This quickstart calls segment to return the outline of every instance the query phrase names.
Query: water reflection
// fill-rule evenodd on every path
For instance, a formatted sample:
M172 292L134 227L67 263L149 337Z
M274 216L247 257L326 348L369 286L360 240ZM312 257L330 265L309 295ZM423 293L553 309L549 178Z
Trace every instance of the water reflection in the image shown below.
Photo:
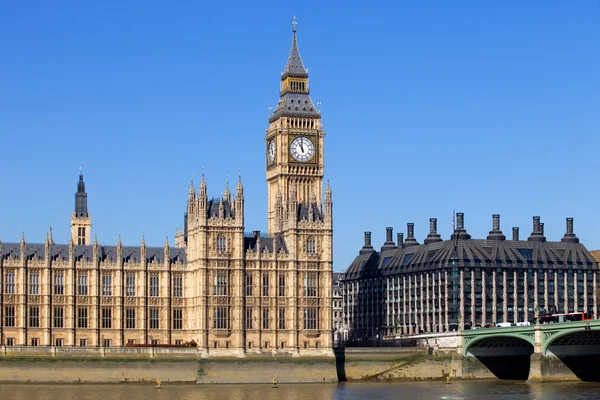
M548 400L567 400L600 399L600 384L576 382L570 383L531 383L492 380L488 381L454 381L449 385L439 381L431 382L362 383L326 384L307 384L301 385L281 384L275 390L269 385L258 384L252 385L179 385L165 384L163 390L156 390L152 384L58 385L38 385L34 384L22 385L4 384L0 385L0 400L111 400L115 399L140 400L199 400L281 400L330 400L380 399L384 400L409 399L461 400L466 399L507 400L541 399Z

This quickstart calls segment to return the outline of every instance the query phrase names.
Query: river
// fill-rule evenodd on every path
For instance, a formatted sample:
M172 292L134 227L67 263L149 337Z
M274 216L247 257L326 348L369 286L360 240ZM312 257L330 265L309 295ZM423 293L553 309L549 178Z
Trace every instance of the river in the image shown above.
M576 382L568 383L533 383L498 381L455 381L448 385L438 381L430 382L363 383L327 384L280 384L276 389L266 385L201 385L163 384L163 390L156 390L152 384L108 384L98 385L84 384L78 385L0 384L0 400L115 400L119 399L134 400L200 400L325 400L380 399L384 400L413 399L461 400L466 399L503 400L523 400L528 399L559 400L600 399L600 384Z

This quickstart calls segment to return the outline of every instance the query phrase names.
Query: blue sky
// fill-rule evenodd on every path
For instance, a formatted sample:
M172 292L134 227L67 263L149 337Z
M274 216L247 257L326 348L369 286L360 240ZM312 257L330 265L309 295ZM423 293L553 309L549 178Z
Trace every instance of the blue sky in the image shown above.
M466 229L475 237L484 237L491 228L491 214L500 212L502 229L509 237L511 226L521 226L521 238L530 235L533 215L540 215L549 241L561 239L565 229L564 217L575 217L575 231L589 249L600 248L599 170L600 86L600 1L533 0L529 1L469 1L367 2L354 6L347 2L172 2L160 1L78 2L1 2L0 7L0 151L0 238L6 242L18 241L23 229L28 242L42 242L50 225L57 242L67 242L79 166L83 166L94 227L100 243L115 244L119 233L127 246L139 244L143 233L149 245L161 246L182 223L191 173L197 186L204 165L210 196L220 196L227 178L233 184L240 169L245 189L246 230L267 230L264 138L269 106L277 103L280 76L290 49L292 16L297 15L300 52L310 74L312 100L321 102L326 132L325 165L332 184L334 204L334 270L343 271L362 247L363 231L372 231L376 248L383 244L386 225L405 232L407 222L413 222L420 243L428 232L428 219L436 216L443 239L451 234L452 211L464 212Z

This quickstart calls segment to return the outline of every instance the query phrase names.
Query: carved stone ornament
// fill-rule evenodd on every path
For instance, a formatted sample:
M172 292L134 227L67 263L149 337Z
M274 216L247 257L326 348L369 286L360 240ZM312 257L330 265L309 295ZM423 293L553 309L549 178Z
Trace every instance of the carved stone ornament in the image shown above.
M131 305L135 305L136 301L135 302L135 298L131 297L127 297L125 300L126 304Z
M40 299L38 295L34 295L29 297L29 302L32 303L39 303L40 301Z
M112 304L112 298L107 296L103 296L105 297L102 297L102 304Z
M87 304L88 302L88 298L85 296L79 296L77 299L77 303L80 304Z

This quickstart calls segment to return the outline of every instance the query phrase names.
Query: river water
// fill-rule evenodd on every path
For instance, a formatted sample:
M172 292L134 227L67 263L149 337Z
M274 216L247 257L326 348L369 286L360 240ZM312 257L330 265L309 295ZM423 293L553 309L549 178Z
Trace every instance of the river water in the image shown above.
M163 384L163 390L156 390L153 384L114 384L92 385L88 384L74 385L0 384L0 400L110 400L114 399L137 400L243 400L324 400L381 399L385 400L410 399L462 400L467 399L500 400L523 400L528 399L559 400L600 399L600 384L576 382L570 383L531 383L492 380L488 381L453 381L449 386L440 381L424 382L371 383L318 384L280 384L277 389L267 385L199 385Z

